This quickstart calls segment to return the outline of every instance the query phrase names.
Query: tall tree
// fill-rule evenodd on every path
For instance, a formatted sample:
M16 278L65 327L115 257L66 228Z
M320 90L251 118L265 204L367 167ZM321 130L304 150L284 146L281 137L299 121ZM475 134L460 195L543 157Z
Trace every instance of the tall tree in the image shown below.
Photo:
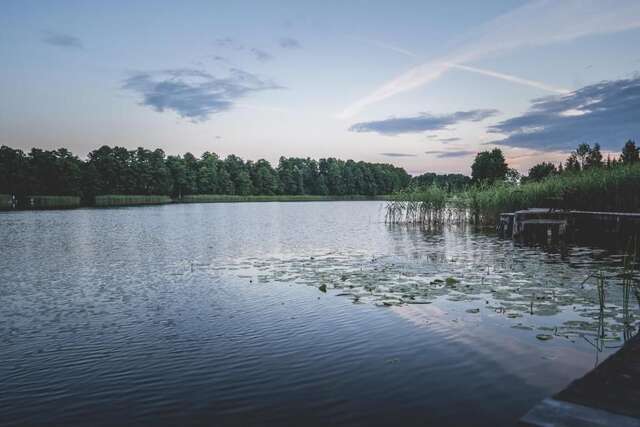
M632 164L640 161L640 154L639 150L636 146L635 142L631 140L628 140L623 147L621 157L621 161L625 164Z
M600 149L600 146L597 142L589 151L586 156L584 166L586 168L596 167L600 167L603 165L602 156Z
M543 162L533 166L529 171L528 175L527 180L532 181L540 181L545 178L549 176L557 173L557 170L554 164L549 162Z
M504 180L509 169L501 150L497 148L490 151L484 151L477 154L473 164L472 165L472 180L475 182L487 182L491 183Z

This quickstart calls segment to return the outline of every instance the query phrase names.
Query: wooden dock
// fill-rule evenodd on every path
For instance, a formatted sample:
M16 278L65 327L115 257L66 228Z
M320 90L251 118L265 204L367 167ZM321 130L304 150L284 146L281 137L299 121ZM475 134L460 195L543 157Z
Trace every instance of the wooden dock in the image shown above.
M526 426L599 426L640 427L640 334L631 339L617 352L604 361L596 368L571 384L565 389L553 396L544 400L533 408L520 420L520 424Z
M543 240L564 239L573 240L585 237L591 237L595 239L606 238L625 238L640 235L640 213L608 212L561 210L546 208L533 208L510 213L501 213L496 230L501 236L529 240Z

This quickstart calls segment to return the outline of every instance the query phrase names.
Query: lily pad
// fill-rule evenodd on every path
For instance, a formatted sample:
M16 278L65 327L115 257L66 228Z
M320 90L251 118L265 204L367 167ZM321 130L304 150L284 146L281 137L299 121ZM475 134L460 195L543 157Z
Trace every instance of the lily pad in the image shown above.
M545 341L550 340L554 337L552 335L548 334L537 334L536 337L538 340Z

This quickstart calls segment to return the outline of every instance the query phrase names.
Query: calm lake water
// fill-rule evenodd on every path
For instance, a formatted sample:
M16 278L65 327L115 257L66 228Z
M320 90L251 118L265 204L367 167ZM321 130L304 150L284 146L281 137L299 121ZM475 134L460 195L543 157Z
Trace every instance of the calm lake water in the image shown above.
M295 203L198 204L114 209L0 213L0 424L7 425L408 425L501 425L513 423L533 405L588 371L623 343L639 313L634 295L628 308L622 300L620 255L600 249L570 247L558 250L526 246L497 238L494 234L456 227L430 231L414 227L384 225L383 202L311 202ZM606 308L600 316L596 281L585 277L599 270L607 275Z

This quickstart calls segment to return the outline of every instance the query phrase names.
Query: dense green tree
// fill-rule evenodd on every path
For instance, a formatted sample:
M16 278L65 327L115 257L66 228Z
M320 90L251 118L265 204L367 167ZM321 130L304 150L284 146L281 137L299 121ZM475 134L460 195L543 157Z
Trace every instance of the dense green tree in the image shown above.
M600 151L600 146L597 142L593 147L589 149L584 161L584 168L599 167L603 166L601 150Z
M388 194L408 186L411 178L404 169L391 165L339 160L335 158L319 159L281 157L276 170L264 158L256 162L246 161L235 155L229 155L222 161L216 153L206 152L198 159L190 153L166 156L162 149L150 150L140 147L134 150L116 146L112 147L105 145L89 153L85 162L63 149L51 151L34 149L28 154L4 146L0 147L0 192L19 195L39 194L48 195L78 195L91 204L95 195L120 194L170 195L178 198L188 194L230 194L247 195L251 194L334 195L358 194L365 195Z
M640 161L640 154L639 150L636 146L635 142L631 140L628 140L623 147L622 152L620 159L624 164L632 164Z
M274 195L278 193L280 189L280 185L277 172L272 168L268 161L261 159L251 165L250 170L250 175L253 185L254 193L260 195Z
M492 183L496 181L501 181L505 180L507 173L509 169L501 150L497 148L490 151L484 151L477 154L473 164L472 165L472 180L475 182L485 182Z
M584 169L586 162L587 157L590 153L591 149L590 145L585 143L580 143L574 152L576 157L579 162L581 170L582 169Z
M553 163L547 162L543 162L533 166L528 172L527 181L540 181L545 178L552 175L558 173L558 171Z
M14 149L4 145L0 147L0 194L4 194L25 195L29 191L28 187L29 177L29 168L27 158L23 151Z
M411 183L416 186L427 186L436 185L445 188L449 191L455 191L463 189L471 184L471 178L462 174L445 174L441 175L434 173L428 172L412 178Z
M187 168L186 163L182 157L178 156L168 156L166 160L166 166L172 179L171 194L174 197L181 198L185 194L189 194L188 185Z
M575 152L572 152L567 159L565 163L565 171L570 172L576 172L581 170L581 165Z

